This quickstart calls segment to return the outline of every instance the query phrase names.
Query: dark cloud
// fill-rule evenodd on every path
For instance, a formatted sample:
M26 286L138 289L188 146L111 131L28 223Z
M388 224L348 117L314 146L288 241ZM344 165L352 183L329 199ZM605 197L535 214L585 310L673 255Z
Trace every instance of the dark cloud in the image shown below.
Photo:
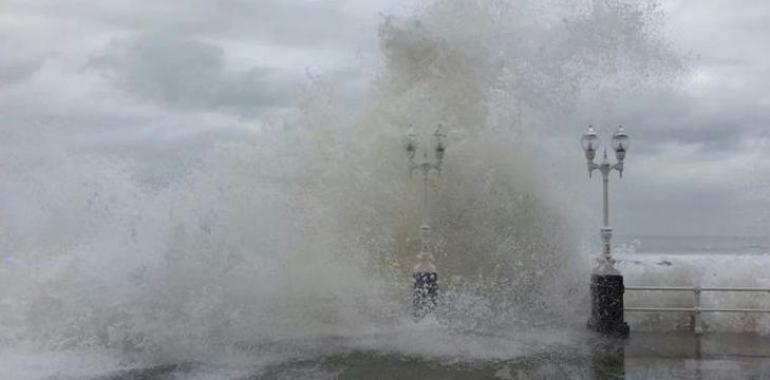
M230 72L225 66L223 49L215 44L187 38L184 39L150 34L143 34L138 36L113 40L104 52L90 61L88 67L97 70L105 75L121 88L141 99L158 101L177 106L227 110L239 113L252 115L267 108L290 106L294 103L303 78L280 70L255 66L243 72Z

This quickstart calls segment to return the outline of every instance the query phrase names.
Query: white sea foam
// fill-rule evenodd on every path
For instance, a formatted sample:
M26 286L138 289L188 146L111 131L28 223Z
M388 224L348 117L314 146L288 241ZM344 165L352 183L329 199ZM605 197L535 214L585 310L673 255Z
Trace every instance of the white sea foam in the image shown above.
M745 255L729 253L723 254L647 254L622 254L620 267L625 276L626 286L666 286L728 288L770 288L770 281L764 269L770 264L770 256L753 254ZM724 332L766 334L770 331L770 318L764 313L702 313L703 325L707 332ZM701 308L716 308L770 309L770 299L767 293L759 292L702 292L701 297ZM637 329L657 331L676 330L688 330L691 326L690 313L629 313L628 319ZM694 294L690 292L643 292L629 291L625 298L628 306L653 306L694 307Z

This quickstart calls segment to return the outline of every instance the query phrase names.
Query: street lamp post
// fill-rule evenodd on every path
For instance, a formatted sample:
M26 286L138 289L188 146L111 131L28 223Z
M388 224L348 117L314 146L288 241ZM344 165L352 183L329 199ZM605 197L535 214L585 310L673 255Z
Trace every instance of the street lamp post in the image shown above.
M414 283L413 288L413 310L415 318L421 319L436 307L439 287L438 282L438 276L434 262L430 237L431 229L429 221L429 178L432 171L440 175L444 154L446 147L441 124L434 134L435 142L433 162L428 158L428 150L422 149L422 162L415 162L415 156L419 147L418 139L413 127L410 127L407 137L406 149L409 160L409 172L411 177L414 172L418 171L422 174L423 184L423 191L421 205L421 223L419 227L419 232L421 243L420 251L417 256L417 263L413 270Z
M581 142L587 161L589 176L597 169L602 175L603 185L603 224L600 230L600 234L603 244L602 253L597 260L598 264L591 277L591 315L588 322L588 327L596 331L610 335L619 336L628 336L629 328L624 320L623 307L623 295L624 291L623 278L619 271L615 268L611 252L611 240L613 230L609 222L609 176L613 170L617 170L622 178L626 153L630 145L630 139L621 125L614 134L611 141L611 146L615 152L617 162L613 164L608 162L606 147L603 152L602 161L598 164L593 161L600 146L600 139L591 126L583 136Z

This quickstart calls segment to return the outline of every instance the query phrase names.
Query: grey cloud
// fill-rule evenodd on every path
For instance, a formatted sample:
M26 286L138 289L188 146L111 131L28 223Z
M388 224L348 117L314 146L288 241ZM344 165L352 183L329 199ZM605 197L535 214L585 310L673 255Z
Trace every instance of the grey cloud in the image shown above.
M20 49L3 47L0 57L0 128L37 129L29 134L29 146L37 148L42 137L71 151L118 156L134 161L147 181L160 184L182 171L215 141L241 138L241 128L266 110L290 108L296 103L302 83L302 60L313 60L317 52L346 52L346 58L359 48L364 54L377 51L375 18L365 19L348 12L350 7L386 9L383 0L373 7L369 2L285 0L204 0L137 2L129 0L43 0L37 1L7 0L2 3L4 16L19 22L0 26L0 38L6 33ZM743 186L753 168L741 168L740 175L727 176L738 166L762 160L761 148L746 142L770 133L770 97L765 83L770 83L770 67L765 45L768 38L768 1L754 0L738 8L733 1L675 2L670 8L670 22L678 29L668 37L690 55L692 70L707 69L714 82L691 93L690 89L609 99L613 107L588 109L584 120L607 126L624 123L634 139L624 180L613 182L613 210L617 210L619 232L694 232L698 229L744 231L755 217L744 214L768 208L770 200L763 198L752 205ZM365 90L367 77L360 69L335 61L322 71L350 101ZM271 68L248 61L262 50L251 48L268 45L288 53L283 57L258 57ZM670 158L682 161L683 173L661 175ZM584 170L578 145L570 139L575 151L575 170ZM770 178L769 166L758 165L755 176ZM718 179L696 181L703 172ZM609 124L590 119L603 117ZM5 137L0 144L13 144Z
M0 87L11 84L16 84L22 82L30 77L41 68L45 60L43 57L25 57L23 58L0 58Z
M689 94L683 91L654 92L617 100L616 106L612 111L612 119L624 124L634 135L636 142L634 150L655 155L660 144L669 143L692 144L700 145L713 154L734 154L743 147L745 140L767 137L770 125L770 113L761 92L731 89L727 86L718 85L704 94ZM758 83L770 80L770 75L758 74L755 79Z
M733 156L746 154L747 141L768 136L770 129L770 96L764 83L770 82L770 66L764 46L768 35L767 18L770 13L770 4L760 0L748 0L738 8L733 1L694 2L671 1L666 4L669 31L668 40L684 55L689 56L687 71L681 78L672 78L672 82L678 82L677 89L640 94L613 99L606 118L616 123L623 123L634 136L635 142L633 149L638 154L655 155L660 153L661 146L668 144L691 145L699 146L701 152L710 156Z
M30 12L52 15L58 18L69 19L81 22L85 19L104 28L156 33L173 33L190 37L216 37L241 40L258 40L293 46L341 45L346 46L361 40L362 21L344 10L345 1L333 0L327 1L265 0L254 1L238 0L224 0L218 1L196 0L180 2L144 2L140 4L129 0L79 1L62 1L49 0L31 3L20 1L11 2L14 8Z
M212 108L248 115L252 115L267 108L292 106L303 78L280 70L255 67L243 72L229 72L225 66L223 49L215 44L192 39L143 34L138 36L113 40L108 46L105 52L92 59L88 67L96 70L108 77L121 88L142 99L149 99L183 107Z
M617 192L614 207L618 211L616 221L621 231L634 234L669 234L673 231L695 235L749 234L758 233L757 229L746 223L745 215L757 211L746 207L746 205L736 200L735 191L689 186L669 186L662 188L658 186L647 186L641 181L635 183L639 188L635 191Z

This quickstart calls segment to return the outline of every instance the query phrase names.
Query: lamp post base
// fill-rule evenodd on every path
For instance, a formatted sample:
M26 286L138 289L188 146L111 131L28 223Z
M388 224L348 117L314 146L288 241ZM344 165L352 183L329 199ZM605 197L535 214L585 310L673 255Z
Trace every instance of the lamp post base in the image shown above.
M413 302L414 314L415 319L421 319L431 312L432 312L437 303L438 293L438 276L437 272L416 272L414 275Z
M627 337L629 333L629 328L624 319L624 305L623 300L624 288L622 275L616 274L594 274L591 278L591 315L587 324L589 329L596 331L605 335L617 337Z

